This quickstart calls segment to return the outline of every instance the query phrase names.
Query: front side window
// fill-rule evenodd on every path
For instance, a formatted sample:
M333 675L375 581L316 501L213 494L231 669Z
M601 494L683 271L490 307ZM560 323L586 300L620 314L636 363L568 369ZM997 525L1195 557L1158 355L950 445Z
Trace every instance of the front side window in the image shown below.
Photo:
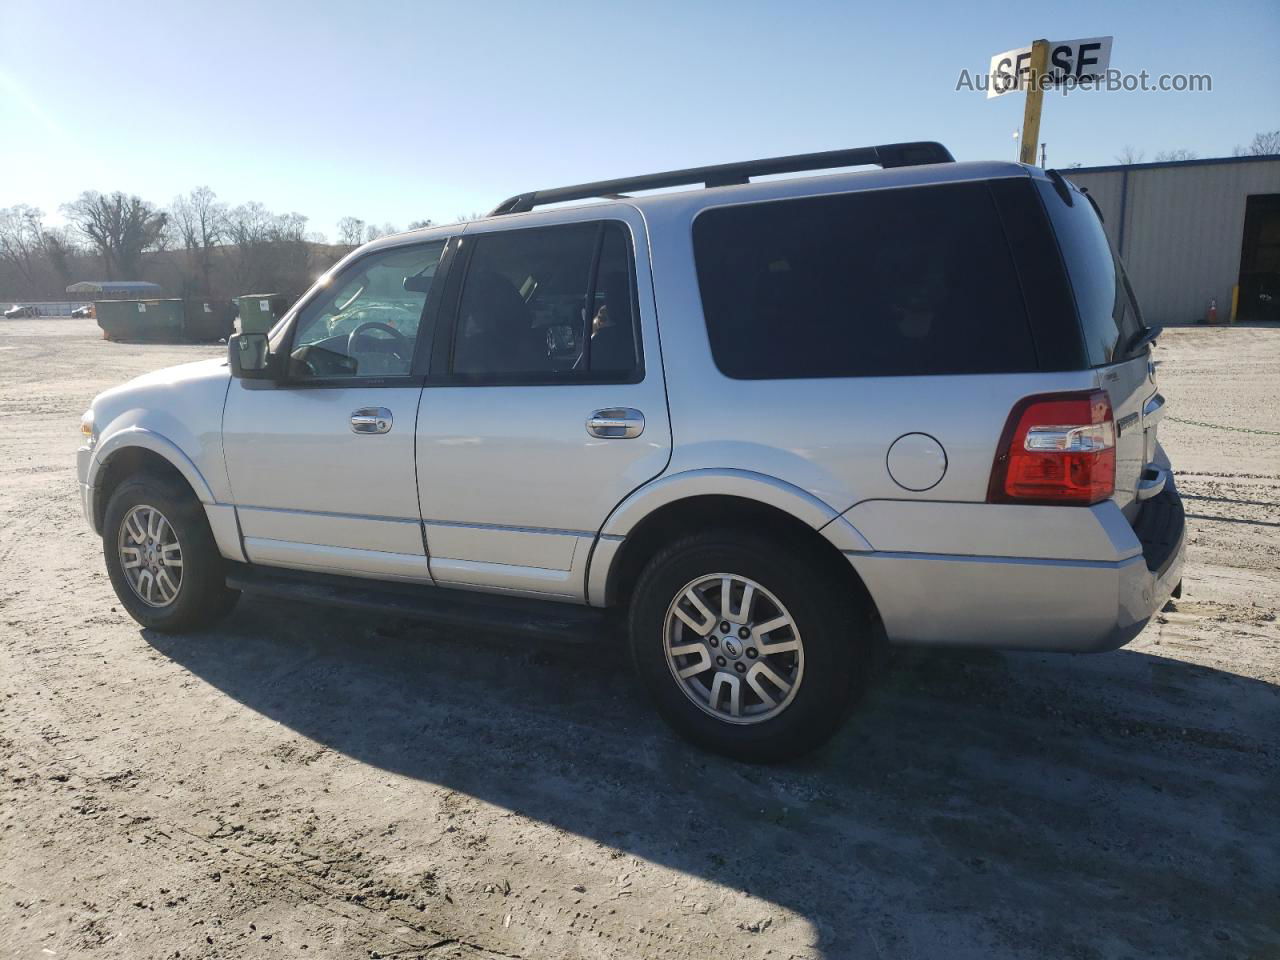
M1036 370L1037 358L1018 279L989 190L980 182L893 189L712 208L696 217L693 230L697 274L713 359L724 374L737 379L767 379L1003 373Z
M451 371L464 377L502 383L533 383L585 380L627 380L636 377L639 366L634 280L628 235L620 223L575 224L483 234L471 242L473 247L458 308Z
M290 353L290 376L296 379L409 376L417 341L422 338L429 347L432 323L424 318L426 303L445 244L440 242L393 248L364 257L343 269L299 314Z

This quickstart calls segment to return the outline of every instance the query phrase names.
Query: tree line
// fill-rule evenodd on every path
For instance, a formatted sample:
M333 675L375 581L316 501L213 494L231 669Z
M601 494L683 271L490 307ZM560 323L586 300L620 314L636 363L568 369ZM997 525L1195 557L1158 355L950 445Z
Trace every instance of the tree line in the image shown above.
M1235 145L1231 155L1235 157L1280 155L1280 130L1257 133L1247 145ZM1154 153L1153 162L1185 161L1198 159L1197 152L1182 148ZM1126 164L1142 163L1147 155L1144 150L1126 145L1115 157L1117 163Z
M339 221L337 243L329 243L325 234L308 230L308 218L299 212L275 213L258 201L232 206L219 200L214 190L203 185L177 197L165 208L124 192L87 191L60 208L66 225L50 225L43 210L23 203L0 210L0 300L63 300L67 285L81 280L147 280L161 284L166 296L225 298L251 293L298 295L322 272L359 244L399 231L392 223L378 225L350 216ZM408 230L432 225L431 219L410 222Z
M60 208L67 225L49 226L42 211L25 203L0 210L0 300L65 300L67 285L79 280L150 280L160 284L168 296L226 298L252 293L277 293L293 297L300 295L318 275L356 246L399 231L390 222L379 225L348 215L337 222L337 243L330 244L324 234L307 230L308 218L299 212L275 213L257 201L231 206L219 200L213 190L203 185L175 198L168 207L159 207L133 194L87 191ZM1258 133L1249 144L1235 147L1234 156L1280 154L1280 130ZM1155 161L1196 159L1195 152L1182 149L1155 154ZM1145 153L1127 145L1116 158L1121 163L1141 163ZM422 219L408 223L407 230L430 226L434 221ZM473 214L459 216L458 220L476 219Z

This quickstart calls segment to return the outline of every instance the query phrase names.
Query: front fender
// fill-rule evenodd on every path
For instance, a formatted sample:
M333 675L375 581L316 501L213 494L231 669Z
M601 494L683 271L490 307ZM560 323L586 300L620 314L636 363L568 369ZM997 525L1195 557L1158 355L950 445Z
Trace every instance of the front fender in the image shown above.
M86 518L95 532L101 535L98 518L103 508L99 501L102 495L101 483L102 473L113 457L127 450L144 449L158 456L177 470L186 481L203 507L215 542L221 554L229 559L245 563L235 506L220 501L200 470L192 460L176 443L159 433L141 426L129 426L113 432L91 450L82 446L78 452L80 486Z
M131 426L113 432L98 443L91 452L80 479L87 497L86 512L90 518L98 516L98 499L103 469L112 456L127 448L143 448L162 457L180 472L202 504L216 504L216 498L210 486L192 460L173 441L145 427Z

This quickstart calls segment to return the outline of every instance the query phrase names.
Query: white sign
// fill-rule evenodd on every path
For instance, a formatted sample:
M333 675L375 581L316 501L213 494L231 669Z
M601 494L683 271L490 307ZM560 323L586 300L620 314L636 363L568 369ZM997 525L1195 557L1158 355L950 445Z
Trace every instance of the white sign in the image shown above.
M142 313L146 312L146 303L138 303L138 312Z
M263 312L270 312L270 304L268 300L259 300L259 309Z
M1064 83L1087 82L1103 79L1109 67L1113 37L1108 36L1064 41L1050 41L1047 73L1050 87ZM1023 88L1030 69L1031 45L995 55L991 58L987 98L994 98Z

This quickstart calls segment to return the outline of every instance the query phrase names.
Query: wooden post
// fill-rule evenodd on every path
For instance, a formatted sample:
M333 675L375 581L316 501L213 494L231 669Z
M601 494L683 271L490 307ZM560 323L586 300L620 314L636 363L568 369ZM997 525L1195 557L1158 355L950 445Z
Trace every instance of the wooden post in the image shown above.
M1043 98L1043 90L1040 78L1047 72L1048 65L1049 45L1047 40L1041 39L1034 42L1032 46L1027 82L1023 126L1021 138L1020 162L1034 166L1036 159L1036 148L1039 141L1040 126Z

